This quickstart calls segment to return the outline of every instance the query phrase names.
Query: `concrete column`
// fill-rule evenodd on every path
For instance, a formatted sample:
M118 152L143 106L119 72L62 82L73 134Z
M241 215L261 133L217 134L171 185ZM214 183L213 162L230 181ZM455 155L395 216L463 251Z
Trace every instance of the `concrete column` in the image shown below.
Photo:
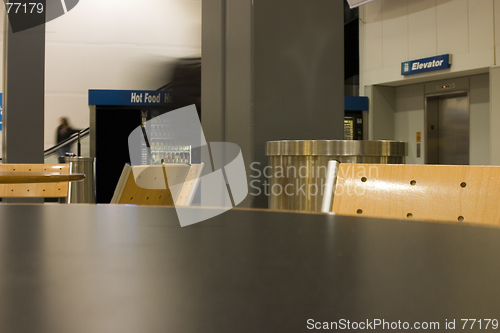
M3 149L3 163L44 163L44 98L45 44L45 23L33 28L13 33L6 16L5 21L4 38L3 119L2 141Z
M226 39L225 34L226 20L225 16L226 12L226 0L210 0L202 3L202 99L202 123L207 142L224 141L225 120L224 116L225 112L225 104L224 100L225 96L225 49Z
M236 143L241 147L249 177L253 174L250 164L261 170L269 163L265 153L266 141L290 139L304 140L313 139L343 139L344 96L343 23L343 2L327 0L217 0L203 2L202 79L202 124L208 141L221 140ZM263 195L257 196L250 194L243 206L267 207L267 197ZM265 179L261 177L260 182L262 187Z

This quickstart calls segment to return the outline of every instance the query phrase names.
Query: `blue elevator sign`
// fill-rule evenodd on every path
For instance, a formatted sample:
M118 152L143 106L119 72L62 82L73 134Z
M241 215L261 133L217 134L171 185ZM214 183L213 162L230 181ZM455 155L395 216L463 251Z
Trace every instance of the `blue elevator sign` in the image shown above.
M407 75L419 73L429 71L445 69L451 67L451 58L449 54L444 54L446 55L442 55L431 57L415 60L404 62L402 62L401 67L401 75Z

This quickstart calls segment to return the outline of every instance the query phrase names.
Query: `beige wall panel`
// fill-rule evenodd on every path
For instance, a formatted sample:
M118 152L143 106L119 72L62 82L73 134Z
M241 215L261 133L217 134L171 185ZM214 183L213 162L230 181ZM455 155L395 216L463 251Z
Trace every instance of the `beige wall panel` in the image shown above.
M360 73L360 75L363 79L364 85L370 85L400 80L404 77L401 74L401 64L395 67L376 70L363 73ZM360 81L361 83L361 78Z
M500 67L492 67L490 70L490 134L490 157L492 165L500 165L500 131L498 130L500 127L500 93L499 95L500 87Z
M396 112L404 112L420 110L424 110L424 100L423 96L424 92L424 84L417 84L415 85L402 86L396 88Z
M365 41L365 70L369 72L378 69L382 69L383 65L383 55L382 40L383 36L382 21L382 1L374 1L365 5L365 25L364 29Z
M423 164L424 162L424 129L424 85L421 84L398 87L396 89L396 100L395 127L395 140L408 142L408 154L406 163L411 164ZM420 157L417 157L416 135L417 131L421 133L421 152Z
M447 0L437 0L437 30L438 54L443 54L450 53L454 55L456 54L469 53L469 34L468 29L469 25L468 12L468 0L455 0L451 1Z
M394 117L395 129L394 140L399 141L408 141L409 125L409 113L407 112L395 112ZM410 163L407 156L407 158L406 163Z
M372 86L372 104L370 105L370 109L372 116L371 120L373 125L372 134L372 140L394 140L394 121L395 99L395 87L376 86Z
M471 165L488 165L490 158L490 144L489 139L490 135L489 122L490 117L489 112L489 77L488 73L483 75L473 76L470 79L470 162Z
M453 55L452 62L452 66L451 71L454 72L472 69L485 68L485 73L487 72L487 68L494 65L494 51L492 48L480 51ZM448 70L446 70L438 72L444 72Z
M407 5L407 0L383 0L383 23L382 27L383 35L382 39L383 49L383 66L384 68L393 66L404 61L408 60L408 28Z
M497 48L497 46L500 46L500 24L497 23L500 22L500 0L493 0L493 4L494 10L493 9L494 17L494 23L495 21L494 28L494 38L495 48ZM496 55L495 64L499 64L500 56L500 52L497 52Z
M437 55L437 36L436 5L436 0L423 0L419 1L408 1L408 16L409 60L417 59Z
M468 10L469 16L469 52L473 53L493 48L494 38L494 23L493 4L492 0L469 0Z

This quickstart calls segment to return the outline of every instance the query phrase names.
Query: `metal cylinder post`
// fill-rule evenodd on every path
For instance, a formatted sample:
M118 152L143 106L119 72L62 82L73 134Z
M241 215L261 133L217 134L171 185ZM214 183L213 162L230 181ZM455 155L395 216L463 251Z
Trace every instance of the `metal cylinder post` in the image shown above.
M340 162L336 160L330 160L328 163L327 170L325 190L323 195L323 199L322 203L321 212L326 213L331 212L334 196Z
M78 182L70 182L69 187L69 191L66 203L96 203L95 170L95 157L81 157L77 156L75 157L62 157L60 162L66 163L70 163L70 173L82 173L86 176L85 180Z
M269 209L288 210L321 212L324 191L327 186L327 166L329 161L336 160L342 163L400 164L404 164L408 149L406 142L384 141L338 140L287 140L283 141L273 141L267 142L266 151L271 169L271 177L269 181Z

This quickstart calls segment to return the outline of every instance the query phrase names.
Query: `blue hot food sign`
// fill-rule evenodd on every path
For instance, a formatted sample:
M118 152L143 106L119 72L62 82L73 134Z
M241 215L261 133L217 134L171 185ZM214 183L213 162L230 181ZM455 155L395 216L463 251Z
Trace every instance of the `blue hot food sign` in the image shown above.
M162 106L171 104L173 101L172 93L168 91L131 90L95 90L91 89L89 92L89 105L114 105L127 106L131 105L146 106Z
M448 53L444 55L442 55L431 57L415 60L404 62L402 62L401 67L401 75L406 75L419 73L429 71L445 69L451 67L451 57Z

